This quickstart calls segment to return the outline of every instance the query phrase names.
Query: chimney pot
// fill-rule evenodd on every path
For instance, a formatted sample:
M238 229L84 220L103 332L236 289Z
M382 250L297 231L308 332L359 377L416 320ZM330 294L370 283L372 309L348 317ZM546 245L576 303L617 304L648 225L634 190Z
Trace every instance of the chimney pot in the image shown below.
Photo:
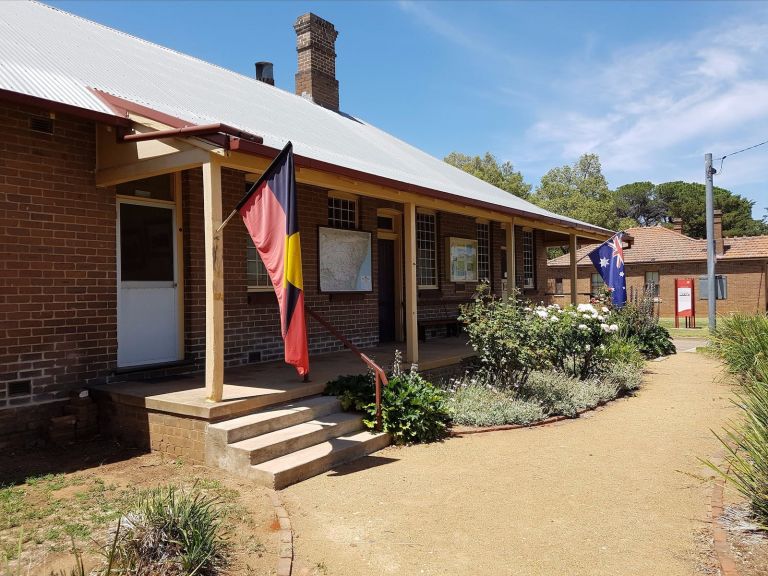
M682 218L673 218L671 221L672 225L672 229L677 232L682 234L682 230L683 222Z
M267 84L274 86L273 63L265 61L255 62L256 75L256 79Z
M295 78L295 94L308 97L317 104L335 111L339 111L339 83L335 76L335 42L338 34L333 24L311 13L307 13L299 17L293 26L297 35L298 69Z

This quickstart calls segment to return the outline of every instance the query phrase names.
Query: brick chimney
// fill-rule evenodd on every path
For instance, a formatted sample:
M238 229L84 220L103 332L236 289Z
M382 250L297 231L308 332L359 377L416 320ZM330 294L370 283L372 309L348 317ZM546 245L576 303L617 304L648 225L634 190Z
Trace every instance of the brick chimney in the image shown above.
M671 220L672 226L672 230L675 230L674 231L682 234L682 230L683 222L682 218L674 218Z
M331 23L311 13L307 13L297 19L294 26L297 36L298 71L295 77L295 91L297 95L310 97L315 103L335 111L339 111L339 92L338 81L335 76L335 43L338 33Z
M715 252L717 256L722 256L724 253L724 243L722 231L722 210L714 210L713 214L714 232L715 248Z

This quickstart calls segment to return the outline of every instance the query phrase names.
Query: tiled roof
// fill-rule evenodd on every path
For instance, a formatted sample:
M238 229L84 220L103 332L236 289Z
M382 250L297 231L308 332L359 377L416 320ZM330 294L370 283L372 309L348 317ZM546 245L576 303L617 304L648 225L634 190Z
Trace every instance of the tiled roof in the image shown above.
M610 231L548 211L462 171L355 117L326 109L294 94L237 73L36 2L2 1L0 5L0 88L101 113L112 113L111 109L90 91L96 89L196 125L222 123L262 137L266 146L280 150L290 139L297 155L345 168L446 194L456 201L467 199L490 205L503 212L528 216L607 235ZM269 19L269 9L264 7L264 18Z
M633 247L624 251L625 264L635 264L655 262L706 261L707 255L706 241L702 239L694 239L686 236L679 232L660 226L652 227L636 227L627 229L626 233L634 238ZM724 237L724 254L717 260L727 260L757 258L768 258L768 236L756 236L752 237ZM595 243L580 247L577 253L578 266L592 266L591 262L586 255L596 247ZM566 254L547 262L549 266L570 266L570 256Z

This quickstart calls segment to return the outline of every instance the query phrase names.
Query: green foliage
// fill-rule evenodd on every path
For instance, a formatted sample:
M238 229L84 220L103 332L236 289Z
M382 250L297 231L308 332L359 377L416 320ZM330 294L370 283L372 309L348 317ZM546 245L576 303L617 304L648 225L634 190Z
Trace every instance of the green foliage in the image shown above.
M375 401L375 379L373 373L341 376L335 380L331 381L326 384L325 395L337 396L340 401L342 409L346 411L364 411L370 403Z
M525 199L530 197L531 185L525 182L521 173L513 169L513 165L509 162L499 163L493 154L488 152L483 156L471 156L456 152L451 152L443 161L458 168L503 190Z
M726 363L731 372L748 378L756 379L768 384L768 315L764 314L752 315L737 313L730 316L719 318L716 332L711 335L710 344L713 349Z
M600 379L579 380L557 371L535 372L526 384L519 389L519 395L523 399L540 403L547 416L560 415L574 417L580 412L594 407L613 399L618 395L618 391L612 382L606 382Z
M391 434L396 444L428 442L435 441L445 436L450 419L450 410L445 392L425 380L414 370L394 376L382 391L382 418L384 431ZM375 424L375 403L370 403L367 410L370 419L365 422L371 429Z
M733 424L726 428L724 436L717 436L727 451L724 466L719 468L711 462L706 463L735 486L738 491L750 502L752 510L763 527L768 529L768 316L764 314L753 315L736 314L718 320L718 327L711 339L711 347L726 363L730 371L740 377L742 388L735 403L744 416L740 424Z
M656 186L651 182L646 181L630 183L619 187L614 192L617 210L620 217L635 221L642 226L652 226L666 222L668 207L666 203L657 193Z
M547 416L539 403L520 399L516 397L516 392L509 390L498 390L476 382L469 382L461 385L452 393L450 403L453 413L452 420L456 425L487 427L513 424L528 425L542 420Z
M449 406L444 392L425 380L414 371L403 373L398 370L389 380L388 385L382 388L382 422L384 431L389 432L396 443L430 442L444 437L449 419ZM372 373L362 375L343 376L327 384L325 394L338 396L344 411L357 411L366 413L367 418L364 422L368 428L374 429L376 412L375 399L375 381Z
M194 492L179 490L171 486L163 489L152 490L141 498L134 512L127 515L123 522L125 530L117 541L114 557L116 571L137 576L205 576L217 574L225 563L227 542L221 526L222 514L216 499Z
M728 481L749 501L753 512L764 528L768 530L768 384L755 380L748 380L743 385L743 393L739 394L736 405L743 414L743 422L739 425L732 425L725 430L725 437L717 436L727 451L725 471L711 462L706 462L710 467L720 474Z
M637 224L633 219L620 217L615 195L609 188L606 180L602 173L599 157L595 154L585 154L574 164L554 168L544 175L532 198L534 203L553 212L610 229L618 230Z
M659 184L656 188L656 196L668 206L668 218L681 218L683 223L683 233L694 238L706 238L705 189L704 184L676 181ZM715 187L713 191L714 197L714 208L723 211L723 235L728 236L751 236L763 234L768 234L768 224L752 218L752 210L754 202L726 189Z
M551 362L551 352L548 345L544 319L532 313L531 309L513 293L508 300L498 299L489 294L487 285L482 285L476 294L472 303L461 306L459 320L463 323L471 345L479 357L481 377L496 387L501 388L522 384L527 380L529 374L534 370L548 367Z
M616 319L622 339L633 343L646 358L655 358L676 353L676 348L667 329L659 324L659 319L655 311L655 304L649 291L634 299L629 299L624 306L616 311Z

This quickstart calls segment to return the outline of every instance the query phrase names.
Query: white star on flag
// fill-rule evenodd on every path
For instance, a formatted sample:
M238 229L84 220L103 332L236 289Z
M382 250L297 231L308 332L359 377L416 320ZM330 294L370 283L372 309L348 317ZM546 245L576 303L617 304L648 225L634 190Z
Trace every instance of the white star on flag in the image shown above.
M624 277L624 273L623 271L618 274L622 277Z
M607 267L609 262L607 258L604 257L600 259L600 264L602 268Z

